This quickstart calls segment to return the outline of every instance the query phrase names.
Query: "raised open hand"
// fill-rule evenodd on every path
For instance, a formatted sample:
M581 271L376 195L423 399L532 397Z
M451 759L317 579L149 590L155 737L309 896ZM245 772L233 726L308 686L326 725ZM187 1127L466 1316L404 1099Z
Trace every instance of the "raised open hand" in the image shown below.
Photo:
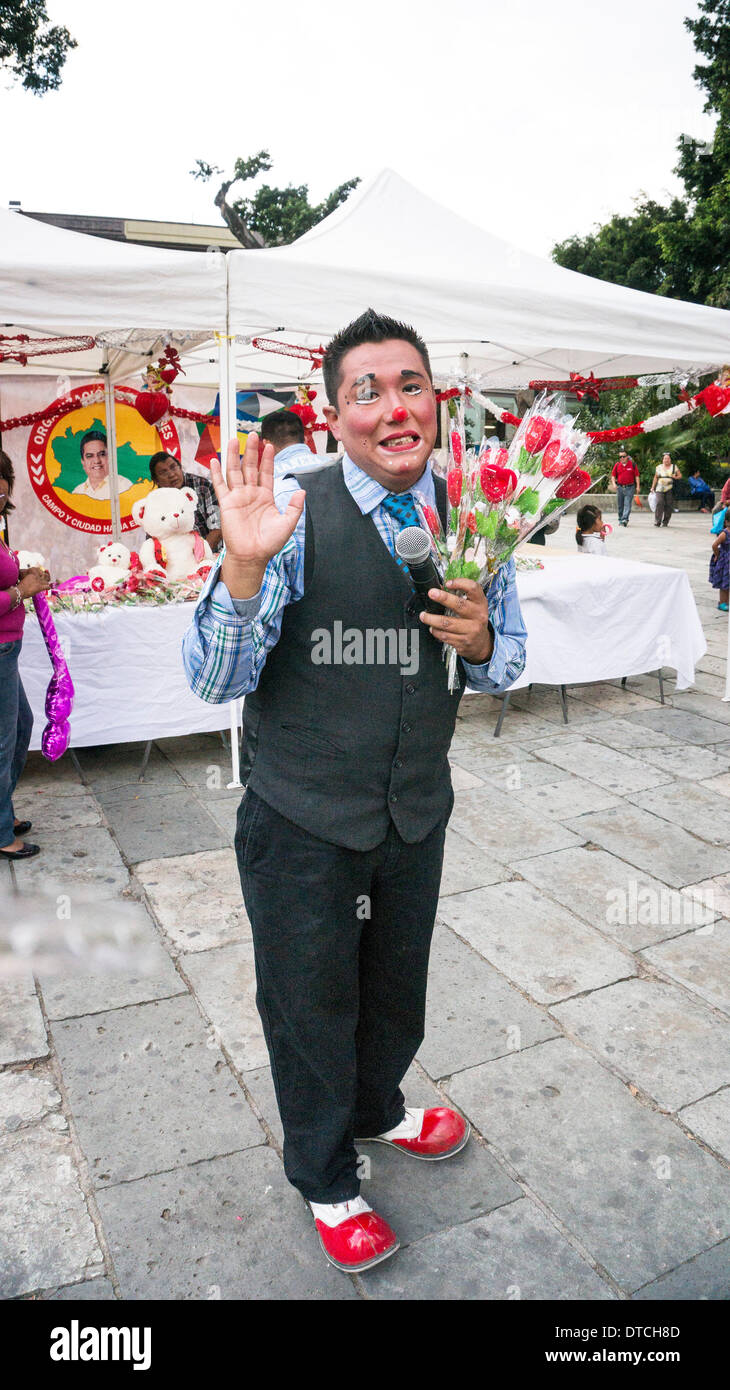
M305 494L302 489L295 493L285 512L280 513L275 503L273 494L274 456L272 444L266 444L261 448L257 434L253 431L248 434L243 460L240 455L237 438L229 442L227 454L227 472L225 480L218 459L211 461L211 477L220 508L222 534L228 557L242 564L265 565L284 545L294 530L303 508Z

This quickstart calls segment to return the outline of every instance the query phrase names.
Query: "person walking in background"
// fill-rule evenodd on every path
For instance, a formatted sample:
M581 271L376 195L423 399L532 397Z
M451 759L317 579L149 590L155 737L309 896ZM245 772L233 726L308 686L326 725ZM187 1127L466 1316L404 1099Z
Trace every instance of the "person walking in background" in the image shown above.
M671 461L671 456L668 452L663 455L661 463L656 466L651 488L656 494L655 527L667 526L673 510L673 490L674 482L682 477L679 467Z
M618 517L619 525L628 526L632 503L639 486L639 469L633 460L622 447L619 452L619 456L611 472L611 477L616 484L617 494Z
M698 510L702 512L707 512L711 511L715 503L715 494L700 475L700 470L696 469L689 477L688 481L692 497L698 500Z
M713 555L709 567L709 581L712 587L719 590L719 601L717 606L720 611L727 612L728 608L730 585L730 542L728 530L724 529L713 537L712 546Z
M24 599L49 588L49 575L37 568L20 570L16 556L0 538L0 858L18 860L35 856L40 846L26 842L21 838L31 827L31 821L18 822L14 815L12 796L25 764L33 723L33 716L19 676L18 665L25 616ZM15 473L9 456L0 449L0 514L12 509L11 497Z
M602 556L606 556L605 543L606 529L602 519L602 515L598 507L593 504L586 504L578 510L577 515L576 540L580 553Z

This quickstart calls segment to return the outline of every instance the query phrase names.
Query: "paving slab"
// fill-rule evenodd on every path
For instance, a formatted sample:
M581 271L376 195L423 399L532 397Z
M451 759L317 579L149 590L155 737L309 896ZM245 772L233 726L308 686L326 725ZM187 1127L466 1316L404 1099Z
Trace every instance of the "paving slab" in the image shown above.
M659 749L670 746L676 747L676 741L660 730L643 726L639 732L636 727L629 719L628 714L622 718L608 718L604 720L591 731L590 737L619 751L630 753L636 748L640 748L639 756L645 761L652 761L644 756L646 748Z
M107 1278L102 1277L83 1281L79 1283L65 1286L52 1292L45 1292L38 1296L44 1301L115 1301L116 1297L112 1284Z
M672 780L670 774L662 772L637 758L632 757L599 743L593 743L586 739L577 739L546 747L541 753L542 758L578 776L582 776L607 791L621 795L659 786Z
M709 654L705 654L701 659L696 668L697 672L707 672L717 677L725 678L727 661L721 657L715 657Z
M237 823L237 815L241 797L241 791L212 799L200 797L201 803L209 816L216 822L223 832L229 845L233 846Z
M262 1142L262 1131L191 998L184 996L56 1023L52 1033L81 1144L89 1163L91 1179L97 1188L126 1181L155 1171L179 1167L206 1158L243 1149Z
M47 1056L49 1049L45 1026L32 974L26 971L17 977L10 979L0 978L0 1066Z
M266 1065L269 1057L255 1000L256 984L253 945L251 941L242 941L213 950L182 955L178 961L190 981L195 995L212 1025L216 1039L226 1050L236 1068L243 1072Z
M129 881L128 871L108 829L103 826L75 825L69 829L47 832L39 828L37 841L41 846L41 854L24 862L16 871L16 876L22 871L21 887L23 891L73 894L76 890L94 886L107 897L126 888Z
M679 1117L687 1127L714 1150L730 1162L730 1088L726 1087L719 1091L682 1109Z
M124 787L132 788L134 793L141 796L154 796L165 790L181 788L181 779L170 761L153 745L142 782L140 778L146 745L141 742L103 745L78 749L77 755L84 777L100 800L109 799L109 794L116 791L117 799L122 796Z
M655 707L654 701L628 687L606 683L597 683L580 687L571 687L571 694L590 705L610 714L622 717L632 710L648 710ZM655 683L658 697L658 679Z
M551 1011L564 1027L625 1078L651 1097L664 1109L674 1111L730 1082L730 1021L722 1022L699 1001L695 1001L675 986L654 979L634 978L553 1007Z
M58 761L51 763L39 752L30 752L27 757L17 792L55 802L60 796L85 796L88 790L77 771L68 752Z
M724 722L727 726L730 721L730 711L727 705L722 702L721 696L713 695L696 690L677 692L672 696L672 704L674 708L688 711L711 720Z
M681 1132L674 1121L637 1102L625 1085L575 1043L560 1038L457 1074L448 1085L449 1094L494 1146L509 1157L519 1175L625 1290L631 1292L730 1235L730 1172Z
M82 787L79 795L56 797L53 792L27 790L23 781L14 797L15 814L19 820L31 820L33 835L28 834L28 838L40 840L50 834L64 833L81 827L96 826L102 824L102 812L95 798Z
M696 882L682 889L682 893L693 901L701 904L716 917L725 917L730 918L730 873L718 875L700 882Z
M625 802L621 807L582 816L568 823L584 841L590 841L672 887L679 888L722 873L730 868L730 850L705 844L682 828L671 824L652 813Z
M730 1297L730 1241L724 1241L710 1249L702 1252L690 1261L684 1263L660 1278L646 1285L631 1295L631 1301L691 1301L710 1300L727 1301Z
M704 778L710 778L720 773L727 773L730 763L730 757L726 751L720 751L725 745L714 745L710 748L699 744L684 744L671 741L661 747L636 747L636 756L668 773L673 777L694 782Z
M538 854L581 844L580 838L556 822L534 814L515 802L514 798L491 788L486 788L457 793L451 819L451 827L480 849L485 849L502 863L531 853Z
M439 895L444 896L452 893L465 891L510 878L513 874L509 868L482 852L476 853L473 845L452 829L448 827L446 835L443 871Z
M690 899L612 854L596 848L581 847L514 863L513 868L520 874L601 932L629 950L635 951L710 923L720 914L696 899Z
M211 735L206 745L186 749L176 753L165 751L179 777L205 802L229 798L231 794L228 784L232 781L232 766L230 753L225 749L218 738ZM242 794L242 788L238 793L239 802Z
M50 1078L30 1071L0 1075L0 1297L6 1299L80 1279L87 1271L101 1265L102 1255L75 1169L67 1122L60 1110L61 1098Z
M540 1003L548 1003L590 989L595 989L635 973L634 959L527 882L515 881L444 898L439 905L439 917L506 977Z
M529 1199L523 1198L501 1207L488 1215L425 1238L401 1251L365 1276L369 1297L399 1300L575 1300L588 1301L615 1299L613 1291Z
M724 846L728 845L727 807L725 799L715 793L691 783L681 781L657 790L638 793L630 798L633 803L673 824L678 825L709 844Z
M633 712L628 718L640 729L651 729L662 732L675 741L697 744L711 745L728 740L728 725L718 721L717 716L711 719L685 710L665 707L653 712ZM641 738L640 731L637 735L637 744Z
M273 1149L263 1146L104 1190L97 1197L123 1300L202 1300L336 1300L357 1298L353 1281L330 1265L321 1251L313 1220L303 1201L285 1179L280 1161Z
M491 792L499 792L512 796L518 791L530 789L569 775L530 753L507 759L495 759L491 749L478 745L471 754L457 754L460 763L478 776L483 787ZM467 790L454 784L454 791Z
M700 781L699 785L709 790L730 799L730 773L724 773L719 775L710 777L706 780Z
M592 811L604 810L621 804L619 798L599 785L595 785L579 777L568 774L559 781L549 780L541 785L529 786L524 790L517 790L514 794L517 800L528 809L539 815L543 813L557 820L567 819ZM550 773L556 772L554 766L549 763ZM547 772L547 767L543 764L543 771Z
M155 796L130 795L125 799L104 799L103 804L106 817L112 827L123 852L131 864L150 859L191 854L201 851L222 848L226 842L225 834L206 812L189 788L173 792L165 789Z
M730 921L720 920L642 952L643 957L679 983L684 985L715 1008L730 1014Z
M203 951L239 940L251 940L251 928L243 903L235 853L230 847L211 851L156 860L145 860L135 865L135 877L144 887L160 926L178 950Z
M432 1078L437 1078L554 1036L558 1030L542 1009L535 1007L505 981L502 975L446 927L437 922L431 948L427 1001L425 1039L418 1051L418 1060Z
M144 905L138 902L111 902L99 905L99 911L109 928L116 927L119 945L116 951L95 952L101 959L101 969L87 971L82 960L77 959L72 966L61 972L41 973L41 984L46 1012L51 1021L100 1012L186 992L186 985L177 972ZM110 929L109 938L114 939Z
M483 780L471 772L464 769L458 763L452 762L450 771L452 787L455 792L483 785Z

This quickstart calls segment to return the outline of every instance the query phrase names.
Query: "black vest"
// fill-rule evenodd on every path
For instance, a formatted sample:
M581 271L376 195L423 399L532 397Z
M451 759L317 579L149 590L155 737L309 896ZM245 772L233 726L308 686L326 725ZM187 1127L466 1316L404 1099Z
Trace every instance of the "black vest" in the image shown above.
M404 841L420 842L451 807L452 795L448 756L461 692L449 693L442 646L418 619L422 604L381 538L371 515L363 516L346 486L340 464L303 474L298 480L306 495L304 595L284 609L280 639L268 656L257 687L244 701L244 781L276 811L319 838L356 850L372 849L386 837L391 818ZM439 511L445 515L446 491L444 481L434 476Z

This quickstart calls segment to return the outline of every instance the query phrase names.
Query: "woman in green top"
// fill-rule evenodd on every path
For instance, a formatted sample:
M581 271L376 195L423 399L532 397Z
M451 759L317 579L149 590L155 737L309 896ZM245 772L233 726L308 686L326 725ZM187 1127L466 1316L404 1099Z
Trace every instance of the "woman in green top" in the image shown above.
M655 526L667 526L673 510L673 483L682 477L680 470L672 461L669 453L665 453L660 464L656 466L651 488L656 493Z

